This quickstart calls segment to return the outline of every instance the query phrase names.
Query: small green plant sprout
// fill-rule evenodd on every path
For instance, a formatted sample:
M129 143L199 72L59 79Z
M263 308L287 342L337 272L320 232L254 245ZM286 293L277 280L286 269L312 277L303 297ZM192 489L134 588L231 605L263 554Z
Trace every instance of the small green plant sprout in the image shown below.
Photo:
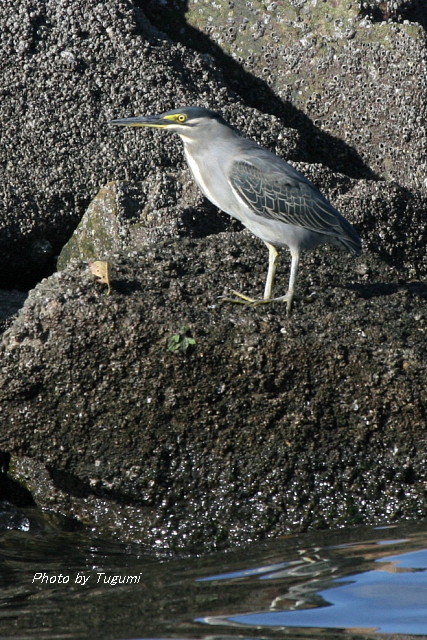
M171 352L187 352L187 350L192 348L196 344L196 340L191 336L191 331L189 327L185 325L183 325L176 334L172 335L169 339L167 349Z

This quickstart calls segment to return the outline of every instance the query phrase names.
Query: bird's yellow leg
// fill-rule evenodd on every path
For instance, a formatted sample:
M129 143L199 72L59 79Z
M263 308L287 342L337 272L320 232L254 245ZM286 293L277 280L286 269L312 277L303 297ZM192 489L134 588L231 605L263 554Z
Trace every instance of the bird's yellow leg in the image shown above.
M279 254L275 247L269 243L265 243L269 250L269 264L263 299L255 299L233 290L232 294L238 297L237 299L225 298L222 300L225 302L233 302L239 304L244 304L254 306L270 302L271 300L272 293Z
M279 259L279 254L276 248L272 245L268 243L264 243L267 245L269 252L269 264L264 293L264 301L271 300L272 298L275 277L277 266Z
M291 251L292 257L288 291L285 295L274 298L272 296L275 276L279 255L274 246L266 243L269 249L269 265L264 294L264 299L255 299L236 291L231 292L237 298L223 298L223 301L251 306L257 306L274 302L287 302L286 314L290 314L294 297L295 284L299 263L299 251Z
M291 250L291 265L289 281L287 294L276 298L270 298L267 302L277 302L279 301L287 303L286 313L289 314L292 308L293 301L295 296L295 285L298 268L299 264L300 252L295 250Z

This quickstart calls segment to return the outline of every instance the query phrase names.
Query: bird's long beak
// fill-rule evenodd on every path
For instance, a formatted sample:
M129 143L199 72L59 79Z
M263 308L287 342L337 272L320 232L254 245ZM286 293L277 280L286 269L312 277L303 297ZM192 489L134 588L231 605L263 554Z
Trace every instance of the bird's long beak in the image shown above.
M128 118L120 119L114 119L108 122L109 124L121 126L140 127L146 127L163 128L167 127L174 122L160 115L154 115L152 116L140 116Z

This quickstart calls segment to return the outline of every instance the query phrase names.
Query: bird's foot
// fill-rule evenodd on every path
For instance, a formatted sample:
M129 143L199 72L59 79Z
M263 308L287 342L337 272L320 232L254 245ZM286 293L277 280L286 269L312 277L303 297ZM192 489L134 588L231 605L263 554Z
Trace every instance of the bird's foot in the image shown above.
M237 298L229 298L224 296L220 297L222 302L227 302L239 304L252 306L264 302L264 300L255 299L234 290L230 292Z
M222 302L227 302L255 307L266 304L277 302L286 302L287 304L286 313L289 314L291 310L294 297L294 295L288 292L286 295L274 298L269 298L255 299L250 297L246 295L233 290L232 294L237 297L235 298L222 297Z

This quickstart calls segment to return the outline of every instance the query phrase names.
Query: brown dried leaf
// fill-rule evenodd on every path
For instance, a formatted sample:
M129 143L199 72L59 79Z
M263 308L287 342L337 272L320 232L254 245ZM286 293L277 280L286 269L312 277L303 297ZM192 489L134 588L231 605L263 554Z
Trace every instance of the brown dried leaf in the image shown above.
M107 261L94 260L89 262L89 267L92 274L94 276L98 279L98 282L102 284L106 284L108 288L107 295L110 295L111 291L111 267L109 262Z

